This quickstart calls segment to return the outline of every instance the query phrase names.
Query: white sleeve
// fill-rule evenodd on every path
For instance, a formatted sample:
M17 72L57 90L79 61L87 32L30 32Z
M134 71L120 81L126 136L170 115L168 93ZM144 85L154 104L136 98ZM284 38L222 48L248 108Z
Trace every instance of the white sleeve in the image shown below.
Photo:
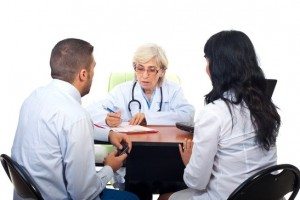
M106 186L107 182L111 179L113 175L113 171L110 167L106 167L103 172L97 174L95 168L95 164L94 145L92 135L93 128L91 122L86 119L82 119L75 123L67 130L65 130L66 142L66 150L64 153L63 164L65 167L64 173L67 184L67 190L70 195L72 199L92 199L96 197Z
M194 143L190 160L185 169L184 174L184 180L188 187L195 189L200 190L206 189L206 187L210 179L215 156L217 151L219 136L220 130L221 132L220 120L216 114L211 112L211 111L206 109L200 112L195 123L195 129L193 141Z
M108 138L109 132L111 129L107 128L104 128L98 127L94 125L94 130L93 134L94 132L93 136L94 140L103 141L108 142Z
M127 106L128 105L125 99L126 99L127 94L130 90L131 83L129 83L125 82L116 86L113 90L108 93L104 99L98 101L91 104L86 107L86 109L89 113L94 123L101 124L106 124L105 120L107 116L108 112L107 110L103 109L103 105L113 110L114 111L121 111L122 115L122 119L123 121L127 121L129 120L127 114L128 111Z
M154 111L150 111L145 113L146 120L148 125L175 125L176 122L193 122L195 110L193 106L190 104L188 102L184 96L183 92L181 87L176 91L174 93L170 98L170 102L163 102L162 108L161 112ZM169 109L166 110L167 105L165 104L168 104Z
M105 124L105 119L107 115L107 111L104 110L102 106L104 104L105 100L102 100L95 102L87 106L86 109L90 115L94 123Z

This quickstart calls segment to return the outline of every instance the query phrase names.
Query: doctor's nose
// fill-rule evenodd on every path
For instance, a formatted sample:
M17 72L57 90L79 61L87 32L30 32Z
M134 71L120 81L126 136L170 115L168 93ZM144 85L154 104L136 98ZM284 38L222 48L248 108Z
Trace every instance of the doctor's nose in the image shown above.
M148 70L144 70L142 74L142 77L145 78L149 77L149 73Z

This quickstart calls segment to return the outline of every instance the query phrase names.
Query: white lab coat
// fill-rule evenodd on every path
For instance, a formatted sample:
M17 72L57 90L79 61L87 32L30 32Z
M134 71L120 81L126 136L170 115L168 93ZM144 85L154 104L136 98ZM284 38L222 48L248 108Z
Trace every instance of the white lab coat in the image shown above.
M177 84L173 82L165 80L162 85L163 100L162 103L162 111L158 112L161 100L161 94L159 86L156 88L150 108L148 108L147 102L144 97L142 89L139 83L136 84L134 91L134 98L141 103L141 112L145 114L145 117L148 125L175 125L176 122L193 122L194 112L195 112L194 108L185 98L183 94L182 88ZM90 113L92 118L94 122L100 123L104 123L107 113L107 111L102 108L102 104L114 110L120 110L122 115L122 121L129 121L135 114L139 112L139 107L137 103L131 103L130 107L131 109L131 113L128 108L128 104L132 99L132 88L135 81L129 81L118 85L107 95L106 99L95 103L87 107L88 112Z
M231 108L230 114L228 107L224 101L220 99L206 105L197 115L195 122L195 128L193 140L194 143L190 160L185 169L183 178L189 189L177 192L171 196L170 200L179 200L183 199L190 200L204 200L227 199L231 192L241 184L245 180L255 173L265 168L276 164L277 158L276 147L271 147L269 151L263 150L261 146L256 142L255 128L251 121L250 111L244 106L240 104L236 105L230 104ZM225 98L233 98L234 94L227 93L223 94Z

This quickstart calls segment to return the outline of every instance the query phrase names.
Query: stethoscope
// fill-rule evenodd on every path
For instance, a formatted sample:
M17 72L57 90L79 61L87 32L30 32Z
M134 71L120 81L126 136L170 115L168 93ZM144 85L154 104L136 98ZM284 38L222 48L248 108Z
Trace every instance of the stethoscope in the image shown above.
M129 101L128 105L128 109L131 113L131 107L130 109L131 103L135 103L134 102L138 104L139 110L141 110L141 105L140 101L135 99L134 96L134 90L137 83L137 81L135 81L132 88L132 99L133 100ZM163 95L162 91L162 87L160 87L160 91L161 97L160 106L158 111L159 113L162 109Z

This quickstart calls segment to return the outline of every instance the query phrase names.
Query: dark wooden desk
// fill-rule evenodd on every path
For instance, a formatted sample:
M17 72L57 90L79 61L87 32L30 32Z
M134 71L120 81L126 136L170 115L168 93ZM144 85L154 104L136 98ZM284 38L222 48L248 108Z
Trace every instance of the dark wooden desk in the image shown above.
M173 143L177 144L182 143L182 142L185 138L189 138L192 139L192 135L185 131L179 129L174 126L157 126L152 125L146 127L152 128L159 131L157 132L159 133L128 133L128 135L132 141L136 143L140 142L149 143Z
M173 191L184 188L186 187L183 181L183 174L184 166L182 162L178 148L178 144L183 142L184 138L192 138L192 135L173 126L148 126L159 131L158 133L128 133L129 136L133 143L133 147L131 152L126 161L125 190L135 192L140 189L145 188L152 193L161 193Z

